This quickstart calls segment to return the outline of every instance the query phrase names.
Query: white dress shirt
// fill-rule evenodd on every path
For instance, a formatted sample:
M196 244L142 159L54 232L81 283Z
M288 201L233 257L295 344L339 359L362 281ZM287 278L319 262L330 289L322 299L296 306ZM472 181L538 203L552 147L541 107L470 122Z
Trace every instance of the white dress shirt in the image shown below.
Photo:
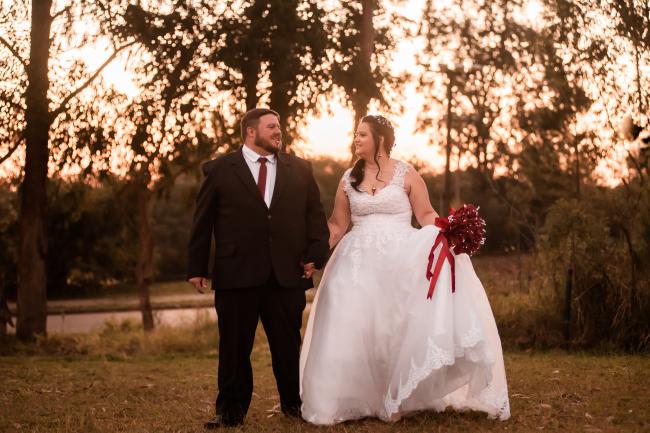
M267 156L260 155L244 144L242 150L245 160L252 174L256 184L258 183L260 167L261 163L258 161L261 156L267 159L266 165L267 169L267 174L264 198L267 207L270 207L270 205L273 194L276 176L277 166L277 161L276 156L272 154Z

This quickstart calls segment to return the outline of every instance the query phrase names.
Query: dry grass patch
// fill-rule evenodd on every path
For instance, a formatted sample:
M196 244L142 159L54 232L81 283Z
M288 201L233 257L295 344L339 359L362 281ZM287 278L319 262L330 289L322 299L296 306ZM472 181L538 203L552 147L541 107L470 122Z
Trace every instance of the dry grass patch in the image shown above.
M143 355L121 358L101 356L10 356L0 358L0 375L3 379L3 392L0 396L0 432L201 432L203 422L212 415L216 384L216 354L205 354ZM541 353L506 352L506 364L511 396L512 418L505 422L490 420L480 413L422 413L393 424L372 420L350 422L331 427L315 427L283 416L277 412L278 399L265 338L261 329L253 354L255 388L251 408L244 427L227 431L260 432L493 432L646 432L650 430L650 395L647 391L650 384L650 358L640 356L602 356L556 352Z

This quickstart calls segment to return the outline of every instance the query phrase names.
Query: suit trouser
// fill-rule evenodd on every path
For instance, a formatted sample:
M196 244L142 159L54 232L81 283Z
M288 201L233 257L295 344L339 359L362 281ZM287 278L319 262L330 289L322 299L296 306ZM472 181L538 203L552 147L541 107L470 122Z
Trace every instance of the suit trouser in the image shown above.
M304 289L281 288L272 274L267 282L261 286L215 292L215 307L217 312L219 332L218 393L216 401L216 412L228 420L237 422L243 420L250 404L253 388L253 377L250 359L258 323L261 319L269 343L272 359L272 365L283 411L296 412L301 406L299 391L299 357L301 341L300 331L302 323L302 315L306 302Z

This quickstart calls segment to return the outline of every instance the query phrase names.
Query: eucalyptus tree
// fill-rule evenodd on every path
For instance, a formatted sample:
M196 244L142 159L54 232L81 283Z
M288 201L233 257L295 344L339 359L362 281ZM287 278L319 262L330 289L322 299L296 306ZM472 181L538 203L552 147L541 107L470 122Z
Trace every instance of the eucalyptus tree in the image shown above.
M326 11L316 2L301 0L252 0L239 3L228 3L223 13L222 30L219 36L224 42L222 47L214 52L211 61L220 72L220 82L232 95L230 102L232 118L238 118L243 112L260 104L269 105L281 115L285 138L285 146L290 147L300 133L301 122L318 111L318 99L320 95L326 93L331 86L326 67L326 52L329 43L326 29L322 22L327 22Z
M547 54L553 48L560 60L551 62L556 70L546 69L551 80L559 84L559 93L579 87L583 89L584 97L593 101L589 106L583 107L578 117L589 121L574 122L573 132L567 136L573 158L570 167L574 180L571 189L576 196L580 196L580 184L588 178L598 161L607 158L616 158L617 149L621 144L618 132L621 119L625 115L630 115L641 128L649 123L647 89L650 85L650 76L645 72L650 64L650 35L648 31L650 24L650 2L637 0L607 1L596 2L589 0L554 0L544 2L547 13L544 18L546 23L545 32L553 42L553 47L547 45L541 50ZM628 157L635 158L630 152Z
M126 183L127 188L119 193L133 208L131 223L136 234L138 247L134 261L134 276L138 290L145 332L154 328L149 288L154 276L154 238L151 219L152 201L169 189L180 175L192 170L217 151L218 143L211 124L209 93L212 76L207 59L218 46L218 40L208 38L205 34L217 34L219 22L211 19L216 15L201 5L182 0L169 3L172 11L166 12L159 4L146 8L129 4L115 6L115 1L102 11L111 18L111 34L118 44L130 40L136 41L138 47L128 68L138 89L134 96L116 94L111 101L112 111L110 117L102 122L103 132L111 136L110 153L103 155L113 159L118 153L125 156L113 168Z
M620 117L623 113L632 112L636 117L643 116L647 122L648 96L646 90L650 84L650 77L645 72L650 61L650 5L646 0L607 0L596 2L592 0L555 0L545 2L549 11L549 16L563 32L558 39L567 56L571 60L569 64L575 68L581 68L585 78L591 82L592 88L586 90L607 107L612 117Z
M458 159L465 158L483 174L487 183L491 182L496 167L511 164L509 158L516 140L509 121L514 115L514 102L520 98L528 99L534 86L536 59L534 55L534 43L539 34L530 24L517 19L512 15L525 2L518 0L507 1L491 0L481 2L458 0L450 7L443 7L432 1L427 1L419 34L425 39L425 47L419 59L425 70L420 79L420 92L428 96L419 119L420 129L439 139L440 135L434 133L437 129L445 131L445 186L441 199L441 211L445 213L450 204L452 193L450 159L455 148ZM444 117L435 118L434 112L447 112Z
M333 84L344 91L344 101L354 112L354 128L367 112L370 102L374 100L384 107L388 106L387 89L394 87L397 91L400 82L404 83L404 77L393 77L390 72L390 66L395 50L395 42L390 26L399 27L400 21L395 14L389 14L380 1L374 0L344 1L333 13L330 32L331 45L330 58ZM354 145L351 143L351 156L354 160Z
M46 334L46 259L48 252L45 229L46 187L51 150L50 135L62 114L72 111L80 95L118 54L134 42L130 41L111 47L100 67L92 70L82 62L66 62L65 57L69 51L96 43L101 33L101 27L97 32L80 35L75 24L96 13L95 3L71 0L61 5L50 0L19 1L4 6L0 13L0 48L3 54L0 69L3 85L0 89L0 132L5 153L0 156L2 162L11 161L19 165L24 161L20 191L21 199L19 218L18 279L18 307L17 336L28 341L36 334ZM23 152L24 158L11 158L15 152Z

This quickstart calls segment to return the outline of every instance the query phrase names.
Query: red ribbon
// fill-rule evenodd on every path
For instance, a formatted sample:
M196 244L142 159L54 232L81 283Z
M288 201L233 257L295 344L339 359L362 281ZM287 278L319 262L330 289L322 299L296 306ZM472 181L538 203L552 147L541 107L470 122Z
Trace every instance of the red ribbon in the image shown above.
M441 229L438 234L432 247L429 255L426 276L430 283L427 299L431 299L443 264L446 258L448 259L451 267L452 293L455 293L455 262L453 254L451 252L446 235L449 228L449 222L447 218L436 218L435 225ZM441 250L435 265L435 269L431 273L431 269L433 265L434 253L439 244L441 245Z

